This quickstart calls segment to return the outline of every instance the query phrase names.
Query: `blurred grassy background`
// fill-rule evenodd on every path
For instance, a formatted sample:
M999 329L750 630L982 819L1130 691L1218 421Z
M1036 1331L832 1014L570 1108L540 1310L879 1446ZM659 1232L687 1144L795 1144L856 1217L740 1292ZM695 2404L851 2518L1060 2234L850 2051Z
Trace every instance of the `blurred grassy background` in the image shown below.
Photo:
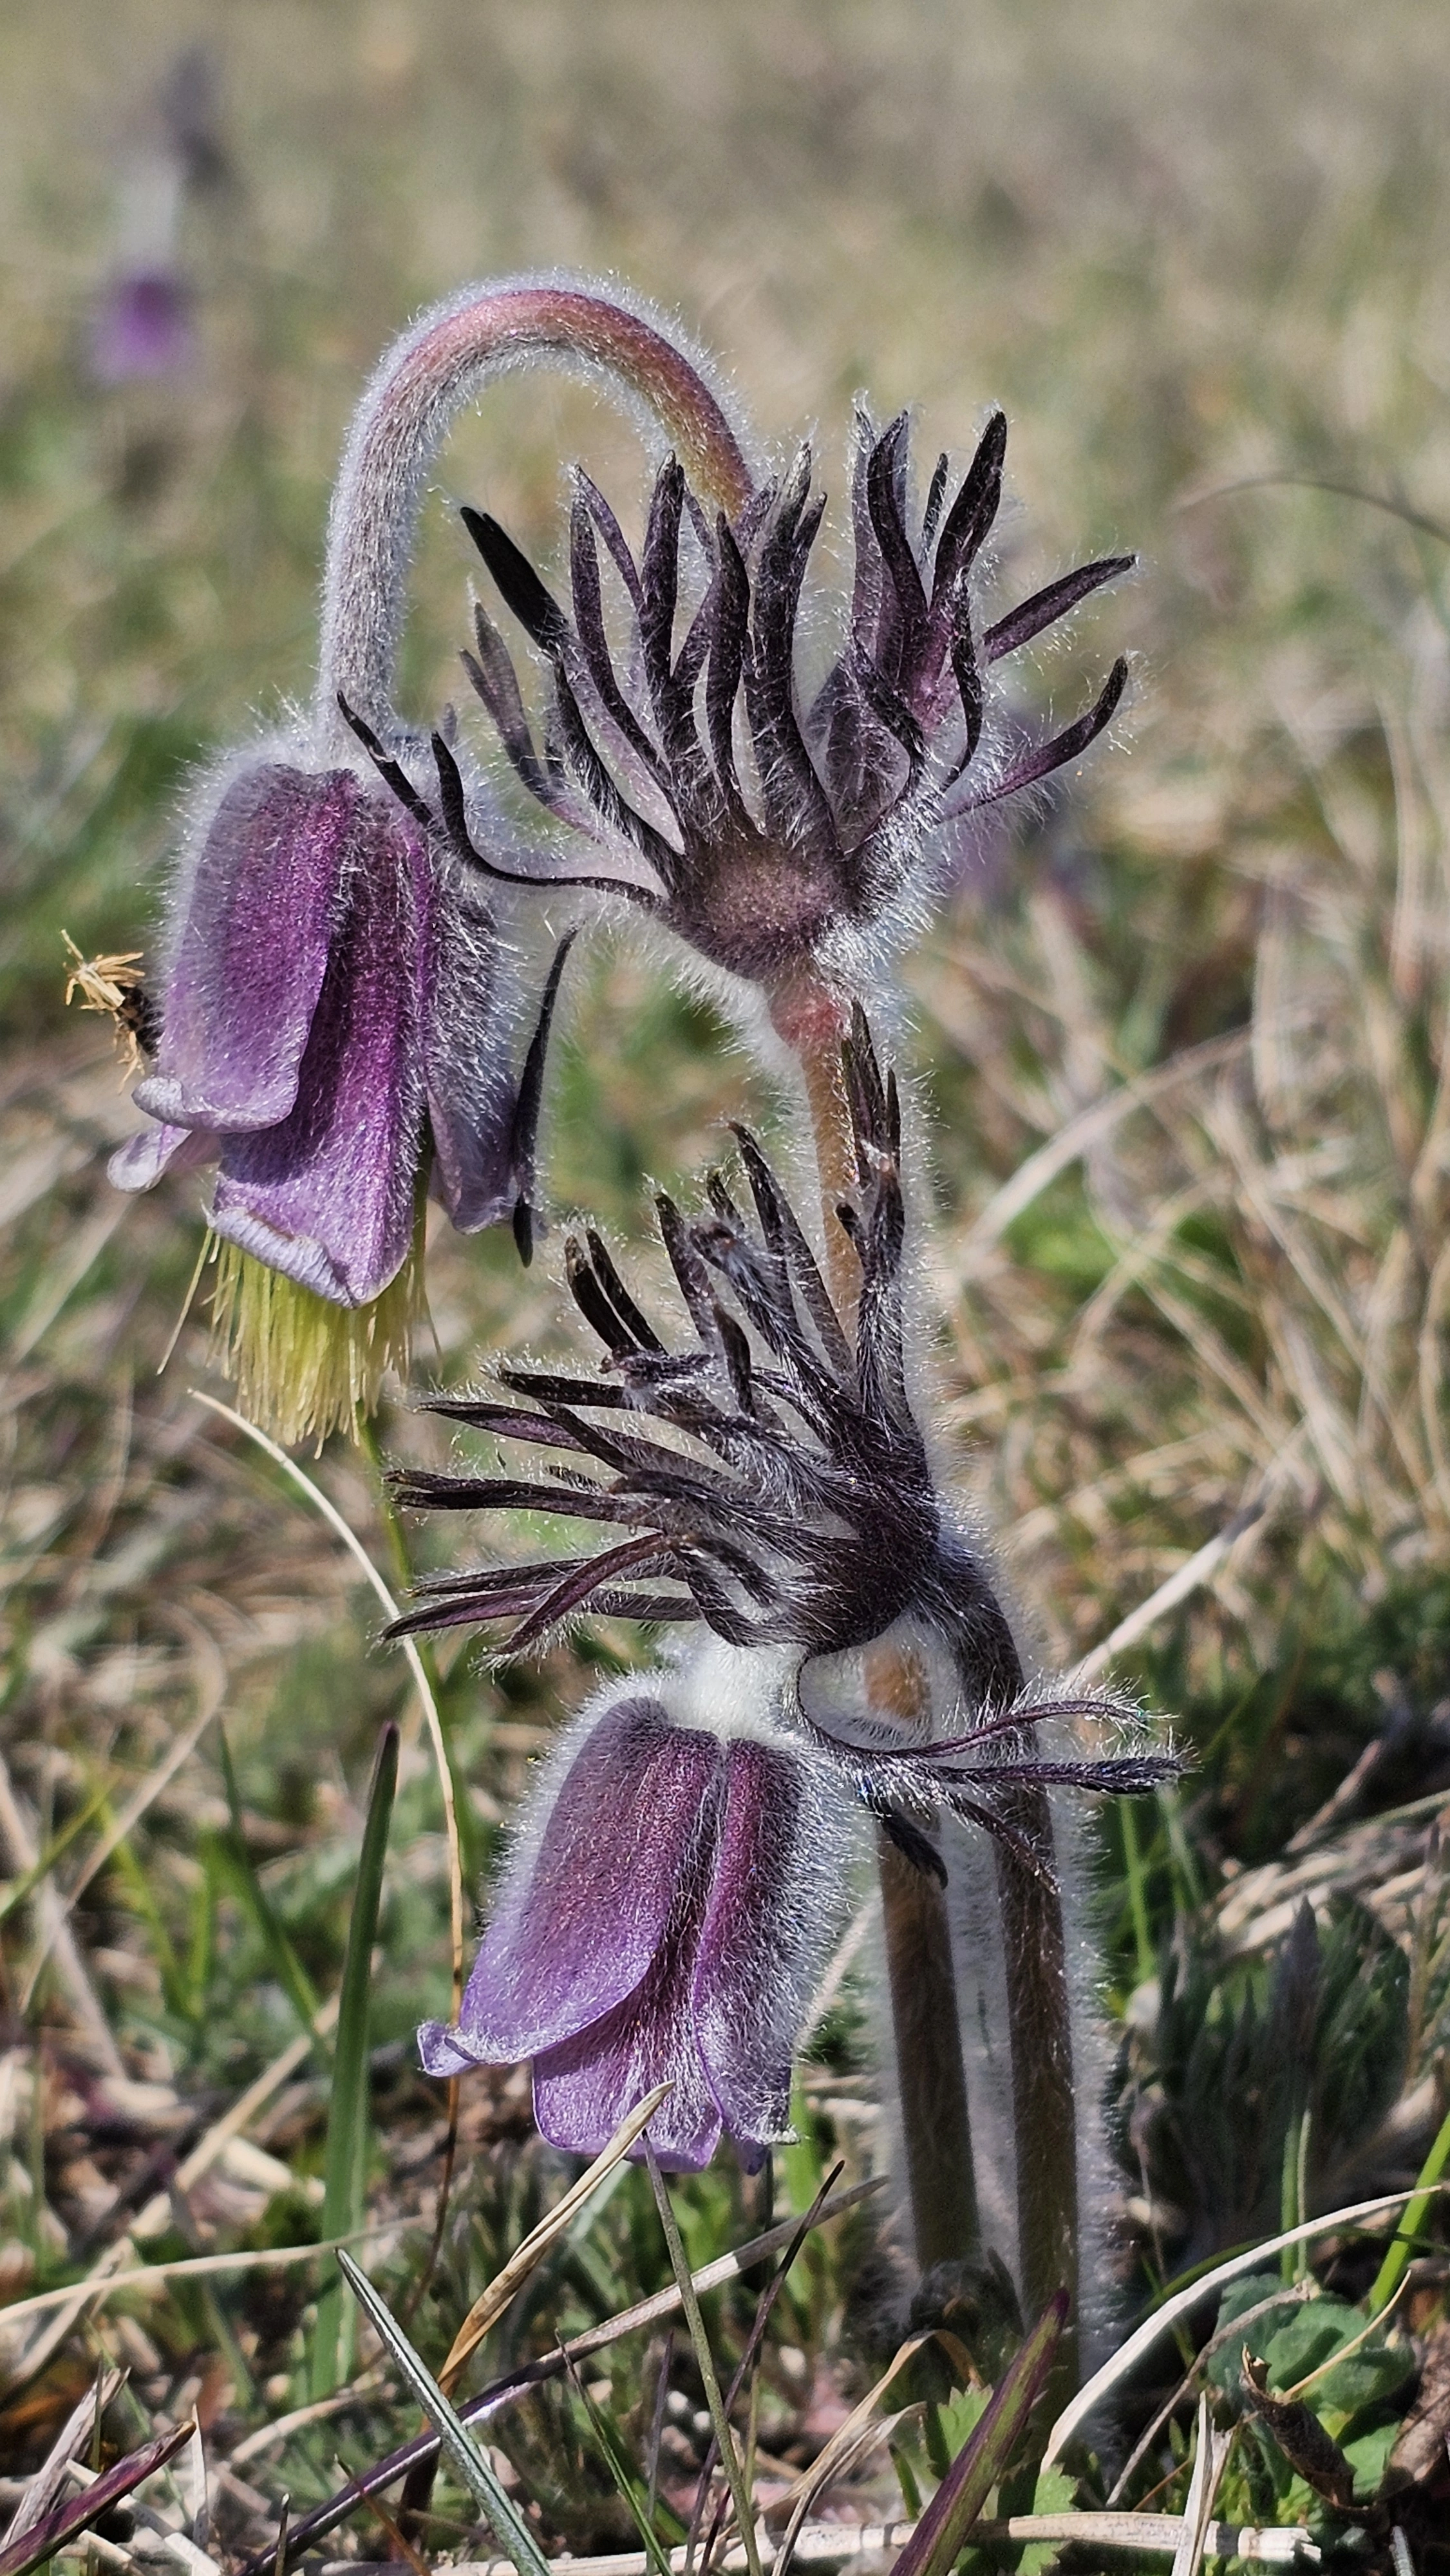
M376 0L180 8L171 0L50 0L0 17L0 670L0 1084L9 1884L82 1818L53 1875L74 1924L73 1974L32 1901L5 1918L9 2294L69 2276L118 2242L166 2154L288 2042L296 2021L237 1886L235 1834L319 1992L336 1984L371 1743L404 1687L327 1532L186 1396L206 1366L202 1320L157 1380L200 1240L193 1189L119 1202L98 1158L131 1121L99 1026L61 1013L63 926L88 951L145 945L187 765L308 690L327 487L350 408L381 347L420 305L470 275L560 263L626 276L716 349L769 444L813 430L838 494L852 394L919 407L921 448L965 447L990 400L1012 419L1001 578L1016 594L1087 553L1134 547L1144 568L1023 684L1068 709L1120 645L1136 659L1131 712L1065 795L1003 825L911 966L911 1051L933 1112L943 1230L934 1270L953 1423L1045 1644L1060 1657L1091 1647L1248 1504L1260 1514L1124 1668L1185 1713L1204 1767L1141 1853L1104 1835L1105 1916L1122 1998L1152 1967L1156 1937L1280 1848L1371 1744L1380 1809L1440 1786L1450 1602L1445 1406L1446 551L1450 511L1450 57L1434 0L1136 0L804 5L802 0ZM721 1028L624 945L597 938L581 967L551 1095L553 1192L637 1236L640 1183L698 1172L724 1113L771 1103ZM558 543L562 467L579 454L614 495L637 489L637 449L602 402L541 372L497 389L449 445L426 516L404 686L422 716L449 693L470 564L450 504L472 498L547 555ZM180 48L211 49L227 178L189 206L180 243L198 330L192 365L164 384L97 387L85 363L92 314L117 257L117 192ZM398 2215L397 2277L416 2281L437 2195L438 2108L406 2070L411 2022L446 2002L446 1904L431 1778L416 1747L406 1765L377 1996L377 2208ZM197 2385L232 2432L297 2402L309 2283L138 2309L130 2357L152 2421ZM279 2094L244 2158L173 2216L174 2250L314 2232L326 2085L319 2065ZM533 1749L597 1664L639 1650L623 1630L491 1688L457 1664L447 1694L480 1857ZM440 2344L549 2168L525 2156L517 2085L480 2094L455 2231L420 2324ZM442 1367L563 1333L548 1258L525 1279L506 1245L440 1245L431 1280ZM20 2373L0 2445L30 2458L90 2367L79 2331ZM796 2421L840 2369L838 2291L824 2274L791 2325ZM595 2281L555 2283L582 2306L640 2278L638 2210ZM322 1478L381 1557L367 1476L339 1453ZM1057 1170L1013 1209L994 1193L1076 1119ZM1431 2085L1440 2061L1431 2010L1388 2088ZM331 2435L286 2455L295 2497L327 2483ZM863 2086L839 2015L817 2087ZM221 1712L238 1765L241 1824L228 1817L212 1730ZM1141 1106L1090 1119L1123 1082L1169 1069ZM1282 477L1340 483L1419 513L1407 519ZM203 1719L194 1754L161 1781L166 1748ZM154 1801L96 1863L148 1784Z

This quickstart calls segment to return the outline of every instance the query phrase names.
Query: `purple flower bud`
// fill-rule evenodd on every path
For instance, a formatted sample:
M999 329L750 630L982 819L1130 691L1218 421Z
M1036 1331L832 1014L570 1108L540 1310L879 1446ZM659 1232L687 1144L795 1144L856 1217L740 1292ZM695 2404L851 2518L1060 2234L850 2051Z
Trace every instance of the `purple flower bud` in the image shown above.
M457 2031L428 2023L419 2034L423 2065L434 2076L532 2057L536 2119L544 2136L569 2153L597 2154L637 2100L667 2077L674 2088L650 2124L649 2137L663 2165L694 2170L708 2163L724 2130L751 2171L770 2141L788 2134L791 2063L807 2003L844 1897L841 1834L806 1751L757 1721L738 1726L687 1723L665 1700L686 1696L688 1676L652 1676L652 1695L612 1695L600 1713L587 1714L555 1763L524 1829L469 1980Z

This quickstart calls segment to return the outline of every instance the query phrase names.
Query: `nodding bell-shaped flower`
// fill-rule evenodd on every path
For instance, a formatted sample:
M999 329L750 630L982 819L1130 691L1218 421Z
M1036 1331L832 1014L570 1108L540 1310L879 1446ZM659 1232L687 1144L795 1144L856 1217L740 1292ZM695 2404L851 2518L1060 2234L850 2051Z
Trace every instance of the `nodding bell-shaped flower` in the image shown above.
M903 1268L906 1216L900 1177L900 1115L894 1076L883 1078L860 1010L842 1056L860 1187L838 1213L859 1255L861 1282L854 1341L839 1317L800 1222L753 1136L736 1129L756 1219L748 1222L718 1175L710 1182L711 1216L688 1223L667 1198L657 1202L662 1237L694 1331L693 1343L672 1349L629 1293L597 1234L565 1247L569 1287L607 1353L599 1380L507 1367L497 1376L534 1409L467 1398L434 1398L428 1409L496 1435L563 1454L552 1477L528 1479L402 1471L393 1480L402 1503L419 1508L547 1511L613 1528L617 1541L593 1554L430 1577L391 1634L510 1620L509 1653L528 1648L559 1623L588 1611L656 1623L702 1622L733 1649L783 1649L798 1678L789 1719L798 1741L838 1773L916 1864L939 1874L940 1863L914 1820L943 1807L983 1825L1039 1869L1012 1821L1013 1791L1054 1784L1134 1795L1177 1770L1173 1756L1144 1750L1078 1760L1042 1753L1034 1732L1039 1720L1106 1720L1121 1732L1124 1709L1110 1696L1050 1700L1029 1688L988 1564L942 1503L909 1398L904 1361ZM945 1655L968 1731L943 1741L872 1719L845 1736L807 1717L797 1685L807 1662L868 1646L906 1619Z
M564 950L557 954L521 1074L514 1074L517 997L497 910L498 859L460 851L398 804L338 711L341 700L384 754L411 740L390 704L402 603L423 477L451 418L489 372L541 354L600 369L690 448L702 476L733 503L748 481L730 428L696 371L643 316L572 282L553 278L473 288L432 311L388 354L363 400L344 457L330 524L318 693L312 712L271 744L229 760L198 798L171 894L159 985L148 994L148 1046L154 1058L135 1096L154 1124L113 1158L111 1176L122 1189L149 1188L165 1170L217 1164L209 1222L225 1248L219 1301L246 1403L288 1438L319 1434L372 1405L383 1365L404 1362L418 1284L422 1192L429 1183L463 1232L512 1216L525 1259L544 1053Z
M805 578L826 503L812 491L810 450L733 514L706 512L674 458L659 472L638 561L599 490L578 473L570 542L571 613L564 609L495 519L468 509L462 514L502 598L546 663L552 697L543 749L536 745L504 640L480 607L466 668L521 782L571 838L592 844L612 873L557 881L608 885L716 967L763 989L782 1033L794 1038L809 997L831 989L849 996L912 925L938 866L931 853L944 825L1039 782L1080 755L1112 718L1128 667L1119 659L1093 705L1050 739L1023 744L991 712L993 668L1131 565L1131 556L1088 562L985 625L973 591L1001 496L1007 422L994 413L955 494L941 456L918 520L910 507L906 413L879 434L860 417L854 476L855 581L840 652L812 697L803 701L795 651ZM471 850L468 801L449 745L435 737L439 818L461 856ZM600 549L614 575L627 633L622 652L612 641ZM428 807L405 780L414 812Z
M820 1767L761 1715L739 1710L741 1675L717 1693L735 1713L712 1721L710 1684L677 1672L616 1686L570 1730L527 1815L466 1988L458 2029L425 2024L419 2040L424 2069L437 2076L532 2058L536 2122L546 2139L570 2153L595 2155L643 2094L668 2077L673 2089L649 2125L649 2139L663 2165L691 2170L707 2165L724 2131L749 2171L758 2168L768 2142L788 2134L791 2062L807 2006L844 1900L843 1837Z

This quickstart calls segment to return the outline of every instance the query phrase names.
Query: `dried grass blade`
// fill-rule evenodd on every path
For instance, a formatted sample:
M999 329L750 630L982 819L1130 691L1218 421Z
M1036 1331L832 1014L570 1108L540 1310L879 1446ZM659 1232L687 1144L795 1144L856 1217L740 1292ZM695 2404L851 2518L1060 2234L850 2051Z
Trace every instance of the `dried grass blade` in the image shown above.
M633 2108L602 2152L544 2219L531 2231L480 2296L459 2329L439 2375L439 2385L449 2394L466 2360L497 2321L542 2256L588 2202L597 2188L623 2159L672 2088L670 2080L659 2084Z
M4 2547L10 2547L50 2513L65 2485L70 2465L86 2444L121 2385L121 2372L105 2367L65 2421L45 2460L28 2482L4 2537Z
M785 2576L813 2503L835 2476L842 2473L858 2453L865 2438L884 2441L899 2418L875 2422L876 2410L884 2394L904 2366L931 2338L927 2329L905 2340L896 2352L884 2373L833 2433L814 2462L785 2494L773 2500L769 2510L772 2517L790 2507L790 2518L774 2563L773 2576Z
M1196 2450L1184 2511L1182 2532L1174 2552L1171 2576L1199 2576L1204 2558L1214 2499L1235 2437L1232 2429L1222 2434L1215 2429L1206 2393L1201 2396L1198 2404Z
M1145 2555L1171 2557L1184 2528L1180 2516L1091 2510L1043 2515L1025 2515L977 2523L973 2539L984 2544L1004 2544L1011 2549L1076 2542ZM876 2559L898 2552L909 2542L917 2525L907 2521L885 2524L813 2523L803 2527L797 2547L798 2564L835 2567L861 2557ZM1304 2525L1257 2527L1211 2521L1206 2528L1206 2555L1257 2564L1318 2566L1321 2553ZM565 2556L552 2562L552 2576L651 2576L650 2564L643 2551L576 2558ZM456 2562L449 2576L507 2576L508 2561ZM744 2553L736 2546L725 2558L720 2576L733 2576L744 2568ZM684 2576L685 2550L677 2547L670 2554L671 2576ZM323 2576L350 2576L350 2562L336 2562Z
M49 2559L165 2465L190 2442L195 2428L190 2419L119 2461L72 2500L35 2525L0 2552L0 2576L29 2576L29 2571Z
M450 2403L369 2280L344 2252L337 2257L347 2282L439 2436L441 2446L508 2553L519 2576L549 2576L548 2562L500 2483L486 2454L471 2438Z

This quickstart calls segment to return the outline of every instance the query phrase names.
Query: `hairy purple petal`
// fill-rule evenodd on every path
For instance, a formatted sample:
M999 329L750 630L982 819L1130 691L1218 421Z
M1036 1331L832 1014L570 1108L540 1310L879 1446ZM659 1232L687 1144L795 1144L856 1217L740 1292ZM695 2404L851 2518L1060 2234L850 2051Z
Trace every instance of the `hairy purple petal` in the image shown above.
M411 1243L421 1154L424 1090L416 979L417 935L413 869L426 863L416 839L409 839L409 868L399 867L397 842L411 830L393 810L371 806L370 830L351 880L349 912L333 946L297 1078L295 1108L263 1133L226 1135L211 1220L217 1231L269 1265L336 1302L357 1305L370 1301L397 1274Z
M694 1976L694 2018L699 2047L725 2126L736 2140L758 2151L788 2128L791 2062L805 1998L791 1972L814 1912L819 1923L829 1910L803 1905L801 1841L811 1795L805 1766L785 1752L746 1738L728 1748L725 1811Z
M457 2034L429 2024L420 2036L423 2062L429 2072L455 2072L458 2064L507 2063L559 2047L612 2013L644 1985L675 1911L681 1884L707 1867L722 1758L712 1736L673 1726L660 1702L641 1698L620 1703L600 1720L573 1761L545 1821L537 1848L512 1878L486 1932L466 1990Z
M507 1048L507 1023L500 1008L501 954L494 915L480 893L416 849L413 875L423 1076L436 1159L435 1176L439 1195L454 1226L465 1234L506 1218L514 1203L513 1134L516 1097Z
M662 2164L677 2169L697 2170L709 2162L721 2137L722 2116L708 2082L695 2031L691 2000L691 1973L705 1901L704 1872L698 1868L683 1877L670 1918L647 1975L637 1992L599 2021L535 2060L534 2111L541 2133L555 2145L575 2154L597 2155L641 2095L668 2077L674 2088L650 2124L650 2140Z
M111 1185L129 1193L148 1190L169 1170L181 1172L203 1166L217 1157L218 1140L206 1131L154 1123L122 1145L110 1158L106 1169Z
M344 873L349 864L376 870L402 827L391 807L365 795L352 771L338 770L315 777L277 763L246 769L223 794L183 894L181 915L163 992L161 1036L155 1070L136 1088L137 1104L150 1115L171 1124L236 1131L272 1128L291 1111L337 924Z

